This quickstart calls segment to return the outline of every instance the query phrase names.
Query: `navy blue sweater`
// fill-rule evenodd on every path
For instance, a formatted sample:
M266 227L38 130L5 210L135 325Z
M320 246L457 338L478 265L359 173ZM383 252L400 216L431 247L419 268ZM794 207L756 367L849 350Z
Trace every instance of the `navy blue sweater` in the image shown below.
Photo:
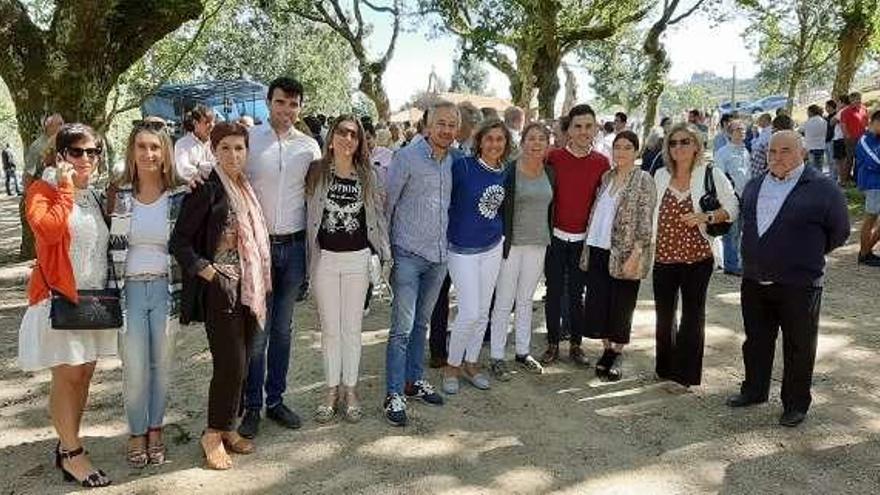
M843 244L849 236L850 226L847 205L843 194L837 186L812 167L807 166L794 188L784 202L776 218L763 236L759 237L757 231L756 208L760 189L766 173L749 181L743 193L741 208L743 227L741 250L744 274L745 278L761 282L766 281L802 287L821 287L823 283L825 260L824 256Z

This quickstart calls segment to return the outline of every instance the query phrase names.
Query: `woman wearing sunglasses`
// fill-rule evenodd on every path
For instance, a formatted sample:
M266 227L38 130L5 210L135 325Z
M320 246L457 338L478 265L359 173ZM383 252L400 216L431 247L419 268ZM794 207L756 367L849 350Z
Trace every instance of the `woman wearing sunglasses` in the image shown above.
M127 460L132 468L142 468L149 464L162 464L166 458L162 430L171 364L173 339L177 325L175 319L179 305L180 271L168 250L168 240L185 194L186 188L175 188L177 181L173 160L173 146L162 121L146 120L137 124L130 134L125 157L125 169L118 183L108 190L108 210L111 220L111 253L120 287L124 285L126 323L122 333L123 397L129 429Z
M49 402L49 414L59 438L55 453L55 466L62 471L64 481L75 481L88 488L110 485L111 481L104 472L93 467L79 435L83 412L87 402L90 383L98 357L116 354L117 332L113 330L53 330L50 317L50 291L55 291L71 301L78 301L77 290L104 289L107 283L109 232L98 195L90 187L91 176L102 153L99 138L91 128L82 124L64 124L55 138L56 158L54 164L44 170L42 178L29 185L26 198L26 217L36 237L37 261L28 285L29 306L23 318L19 334L18 362L23 370L34 371L49 368L52 374Z
M666 136L663 146L664 168L656 171L657 206L654 213L654 223L656 235L653 273L656 319L656 372L659 378L672 380L686 387L701 384L705 321L705 303L709 281L715 264L714 255L715 244L706 229L706 225L734 221L738 213L738 203L732 186L721 170L703 165L703 145L700 131L688 124L681 123L674 126ZM710 169L721 208L711 211L703 211L699 201L706 194L705 178ZM681 320L679 325L676 317L679 295L681 299Z
M267 292L271 291L269 238L262 210L244 171L247 161L249 133L240 123L223 123L216 125L211 132L212 149L217 162L207 179L185 198L168 247L184 271L180 313L182 324L204 321L212 359L213 371L208 396L208 425L200 440L208 469L225 470L233 466L228 452L251 455L255 450L254 442L237 434L236 427L251 341L256 333L265 330Z
M368 146L362 125L355 116L345 115L337 118L330 127L322 159L312 163L306 181L308 211L307 236L309 271L320 319L324 368L327 387L325 398L315 411L315 421L326 424L339 414L348 422L358 422L363 414L356 392L361 351L362 306L370 281L370 259L372 250L383 260L390 260L390 249L382 204L381 186L370 163Z

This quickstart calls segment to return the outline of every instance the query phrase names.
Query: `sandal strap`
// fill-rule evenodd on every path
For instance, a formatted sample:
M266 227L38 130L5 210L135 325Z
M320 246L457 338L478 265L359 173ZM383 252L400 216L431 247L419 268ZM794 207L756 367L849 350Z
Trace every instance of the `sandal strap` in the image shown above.
M80 447L71 451L64 450L59 447L58 454L61 458L69 460L75 457L85 454L85 449L81 445Z

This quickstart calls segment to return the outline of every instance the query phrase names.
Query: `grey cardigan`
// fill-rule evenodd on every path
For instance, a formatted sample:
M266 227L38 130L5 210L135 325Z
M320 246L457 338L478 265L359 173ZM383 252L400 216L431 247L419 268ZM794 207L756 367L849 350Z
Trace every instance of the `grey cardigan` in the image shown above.
M330 177L329 172L316 169L323 165L319 162L313 162L309 175L318 174L314 189L307 197L307 216L306 241L309 275L313 277L321 254L321 250L318 244L318 234L323 217L327 194L330 184ZM387 225L383 209L383 200L384 194L381 183L373 170L373 190L370 197L364 197L364 202L368 243L371 249L383 262L391 259L391 253Z

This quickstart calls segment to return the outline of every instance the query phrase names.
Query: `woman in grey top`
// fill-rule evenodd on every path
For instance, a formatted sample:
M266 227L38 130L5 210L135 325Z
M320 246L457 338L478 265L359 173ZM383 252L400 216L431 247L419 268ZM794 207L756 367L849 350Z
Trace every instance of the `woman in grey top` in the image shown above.
M504 361L509 315L515 305L515 361L530 371L540 374L544 369L530 354L532 299L543 270L546 247L550 242L553 195L553 177L550 169L544 167L544 157L549 145L550 131L540 123L532 123L524 129L520 145L521 154L515 168L508 176L505 187L503 259L496 286L495 304L491 319L491 371L495 378L501 381L509 380L510 374Z

